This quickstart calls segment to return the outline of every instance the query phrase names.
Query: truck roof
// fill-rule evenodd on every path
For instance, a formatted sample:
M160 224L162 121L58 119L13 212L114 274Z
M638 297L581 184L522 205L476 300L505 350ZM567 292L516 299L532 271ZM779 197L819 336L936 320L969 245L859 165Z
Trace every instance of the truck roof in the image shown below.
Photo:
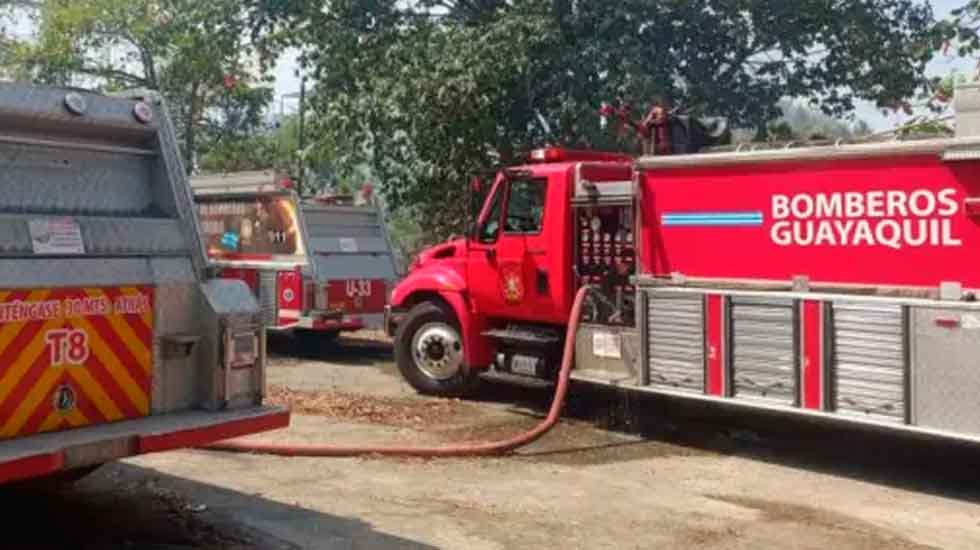
M947 138L848 144L842 143L825 146L794 147L790 145L779 148L769 148L765 149L749 147L732 152L661 156L643 156L636 161L637 168L649 170L686 167L701 167L766 162L837 160L871 158L891 156L940 154L947 160L961 160L980 159L980 136L975 137Z
M221 194L227 193L244 194L265 193L285 190L277 181L277 174L269 169L262 171L249 171L241 172L195 175L190 178L191 186L195 193L200 195Z
M970 84L957 87L954 101L956 134L951 138L928 138L894 139L870 141L846 143L842 140L822 146L790 143L779 146L764 144L745 144L731 151L719 152L706 152L685 155L643 156L636 161L637 168L649 170L692 167L701 167L766 162L819 161L831 161L896 156L908 156L937 154L947 161L980 160L980 84Z

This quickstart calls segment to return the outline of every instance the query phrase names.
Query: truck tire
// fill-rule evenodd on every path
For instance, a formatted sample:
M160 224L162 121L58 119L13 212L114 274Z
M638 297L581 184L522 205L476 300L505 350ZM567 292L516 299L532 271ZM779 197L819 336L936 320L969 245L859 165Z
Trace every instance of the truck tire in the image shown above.
M461 397L473 393L479 385L480 379L477 372L469 368L464 361L462 337L458 322L453 314L433 303L421 303L412 308L397 329L394 345L395 359L402 376L415 390L422 394L444 397Z

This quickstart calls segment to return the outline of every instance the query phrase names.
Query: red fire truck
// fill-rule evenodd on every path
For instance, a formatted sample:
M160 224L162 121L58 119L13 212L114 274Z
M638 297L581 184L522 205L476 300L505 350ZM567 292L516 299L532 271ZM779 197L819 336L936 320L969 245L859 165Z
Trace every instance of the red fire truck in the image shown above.
M394 258L381 209L369 204L358 204L350 197L321 197L300 200L290 179L259 171L193 177L192 181L202 232L210 262L220 277L245 281L261 304L265 325L269 330L288 333L313 346L335 338L340 332L382 327L388 290L396 277Z
M190 194L173 129L158 95L138 93L113 97L79 91L0 83L0 332L0 484L47 476L74 477L106 462L138 454L194 446L288 425L288 412L262 405L265 383L265 341L257 303L242 283L209 279Z
M955 138L729 148L670 147L669 138L685 132L653 132L665 141L640 158L556 149L536 151L527 165L503 170L497 176L471 236L434 247L420 255L392 295L388 329L396 336L396 358L403 376L421 392L451 396L468 392L483 371L547 379L554 377L574 292L585 283L596 288L576 340L575 380L656 394L976 441L980 441L980 271L975 253L980 254L980 87L959 89Z

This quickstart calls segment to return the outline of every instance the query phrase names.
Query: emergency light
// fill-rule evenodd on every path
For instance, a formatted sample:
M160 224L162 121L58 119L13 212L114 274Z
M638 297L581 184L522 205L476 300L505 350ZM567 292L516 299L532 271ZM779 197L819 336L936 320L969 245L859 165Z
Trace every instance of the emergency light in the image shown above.
M538 149L532 151L530 157L531 162L538 163L581 162L585 161L602 162L630 162L634 159L630 155L597 151L577 150L551 147Z

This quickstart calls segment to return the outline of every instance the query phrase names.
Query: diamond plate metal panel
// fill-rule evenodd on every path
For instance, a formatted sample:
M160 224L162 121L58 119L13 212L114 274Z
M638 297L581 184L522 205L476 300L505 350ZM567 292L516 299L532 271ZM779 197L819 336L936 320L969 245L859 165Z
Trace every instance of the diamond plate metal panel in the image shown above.
M23 218L7 217L0 217L0 255L17 255L32 252L31 240L28 225Z
M730 330L731 363L734 397L739 399L760 400L780 405L792 406L798 402L798 356L797 352L796 307L793 300L736 296L732 298Z
M154 280L159 284L167 284L194 283L197 279L192 265L189 258L151 258L149 261L150 268Z
M0 205L0 211L18 213L26 212L67 214L134 215L151 211L150 172L151 159L131 155L72 150L0 143Z
M315 237L310 239L309 246L310 251L315 254L350 254L349 250L356 250L358 254L390 254L391 252L386 241L383 237L362 237L348 238L347 242L342 242L341 238L335 237L333 238Z
M88 253L99 255L138 255L159 256L189 254L180 222L176 220L130 219L82 219L80 222Z
M870 302L835 302L832 307L833 315L833 363L832 396L834 409L839 413L890 422L903 423L905 419L906 351L905 317L903 306Z
M93 258L59 259L55 265L50 259L34 258L20 258L18 259L0 259L0 288L15 288L101 286L151 285L156 282L148 260L140 258L121 258L113 259Z
M177 143L177 136L166 105L157 98L151 102L159 113L160 124L159 135L159 147L164 167L155 172L161 175L156 182L156 195L161 204L173 209L175 216L183 221L182 228L191 252L191 259L196 271L203 272L207 265L207 257L201 234L200 223L195 210L192 190Z
M314 259L317 269L317 276L323 281L342 279L362 279L366 278L392 280L396 278L395 268L391 256L355 255L331 255L327 256L317 255Z
M924 308L912 308L912 368L914 384L913 389L913 425L973 436L980 436L980 354L980 314L974 312L966 313L961 311ZM949 322L955 322L957 326L951 326Z
M132 255L155 256L187 255L188 251L179 221L166 219L117 218L98 218L74 217L80 228L85 245L86 254L102 256L128 256ZM17 256L33 255L34 251L28 227L31 219L44 219L44 216L8 215L0 215L0 255Z
M381 223L377 211L370 209L357 209L341 207L332 208L303 205L303 211L306 225L310 238L346 237L353 238L383 238Z
M703 393L705 386L705 358L704 297L699 295L673 295L651 292L648 299L648 348L650 382L652 386Z
M151 391L151 410L153 414L159 414L189 409L201 399L201 369L194 369L199 351L195 349L190 356L165 358L162 349L162 337L186 334L201 334L199 314L202 308L200 292L196 281L189 284L161 284L156 287L156 294L154 318L154 356L155 374L152 378Z

